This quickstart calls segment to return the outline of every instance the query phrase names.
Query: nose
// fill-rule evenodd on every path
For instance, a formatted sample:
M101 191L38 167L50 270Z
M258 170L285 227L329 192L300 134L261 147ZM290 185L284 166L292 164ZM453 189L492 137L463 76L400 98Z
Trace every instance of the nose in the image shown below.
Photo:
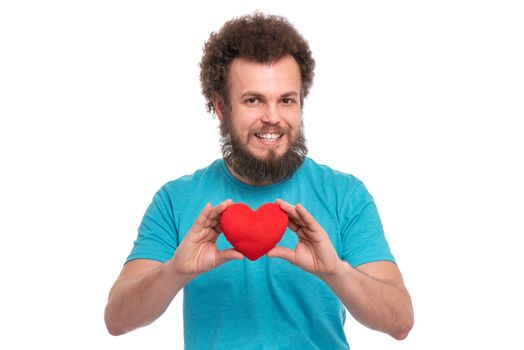
M281 119L279 113L279 111L276 104L268 103L265 108L264 107L263 114L261 119L264 123L273 124L277 124L280 120Z

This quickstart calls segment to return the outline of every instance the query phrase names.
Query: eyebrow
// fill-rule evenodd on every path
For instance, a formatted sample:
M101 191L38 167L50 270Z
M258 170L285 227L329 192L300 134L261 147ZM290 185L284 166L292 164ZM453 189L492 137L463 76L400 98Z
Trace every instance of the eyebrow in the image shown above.
M254 91L245 91L240 97L241 99L246 97L249 96L259 97L263 97L264 95L258 92ZM295 91L290 91L280 95L280 97L287 97L294 96L298 96L298 93Z

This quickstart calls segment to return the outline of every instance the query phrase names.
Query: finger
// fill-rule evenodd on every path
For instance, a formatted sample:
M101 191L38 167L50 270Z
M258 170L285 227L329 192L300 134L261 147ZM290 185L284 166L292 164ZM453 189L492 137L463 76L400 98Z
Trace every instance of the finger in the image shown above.
M210 216L211 219L215 219L219 217L219 216L227 207L233 203L231 199L227 199L216 206L212 209L212 212Z
M267 254L268 257L275 258L280 258L285 260L293 264L295 264L295 252L291 249L279 246L276 246L270 250Z
M233 248L229 248L218 252L218 259L217 266L218 266L228 261L235 260L240 260L244 259L244 255Z
M218 236L221 232L220 226L218 221L216 219L209 224L209 228L214 235Z
M222 230L219 222L217 222L217 223L213 228L214 231L217 236L221 234L223 232Z
M294 220L290 218L288 221L288 226L293 232L297 232L300 228L300 224L299 226Z
M319 229L321 227L318 223L314 218L305 208L305 207L300 204L296 204L296 211L299 216L300 216L301 220L305 225L308 228L314 231Z
M276 202L280 207L283 211L287 213L290 219L292 219L299 224L301 219L296 210L296 207L280 199L277 199Z
M206 228L206 223L208 223L210 214L211 212L211 204L207 203L195 221L192 227L192 231L201 231L205 226Z
M291 230L298 238L300 240L306 239L308 236L305 231L303 226L299 225L296 223L291 219L288 220L288 225L287 225Z

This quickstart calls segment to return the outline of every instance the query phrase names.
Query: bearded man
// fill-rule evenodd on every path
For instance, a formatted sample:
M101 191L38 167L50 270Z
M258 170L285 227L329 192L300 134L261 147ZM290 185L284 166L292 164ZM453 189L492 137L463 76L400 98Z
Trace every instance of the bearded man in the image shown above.
M184 343L186 349L350 349L343 329L346 309L362 324L402 340L407 336L413 324L413 311L410 297L386 240L375 203L363 183L352 175L333 170L308 158L302 122L303 105L312 85L315 65L307 42L285 18L257 13L230 20L206 42L201 63L201 83L208 110L219 117L223 158L192 174L167 183L158 191L143 218L133 249L111 291L105 313L106 326L111 334L118 335L149 324L162 314L179 291L184 288ZM267 202L277 203L288 218L288 227L279 243L255 261L246 259L221 233L220 216L233 203L244 203L254 210Z

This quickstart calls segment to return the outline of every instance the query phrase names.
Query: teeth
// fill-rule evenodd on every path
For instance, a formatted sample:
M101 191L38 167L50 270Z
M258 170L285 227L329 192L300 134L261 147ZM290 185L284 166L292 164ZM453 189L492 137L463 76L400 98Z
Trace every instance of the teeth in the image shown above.
M269 134L260 134L256 136L267 141L274 141L280 137L282 135L278 134L271 134L267 133Z

